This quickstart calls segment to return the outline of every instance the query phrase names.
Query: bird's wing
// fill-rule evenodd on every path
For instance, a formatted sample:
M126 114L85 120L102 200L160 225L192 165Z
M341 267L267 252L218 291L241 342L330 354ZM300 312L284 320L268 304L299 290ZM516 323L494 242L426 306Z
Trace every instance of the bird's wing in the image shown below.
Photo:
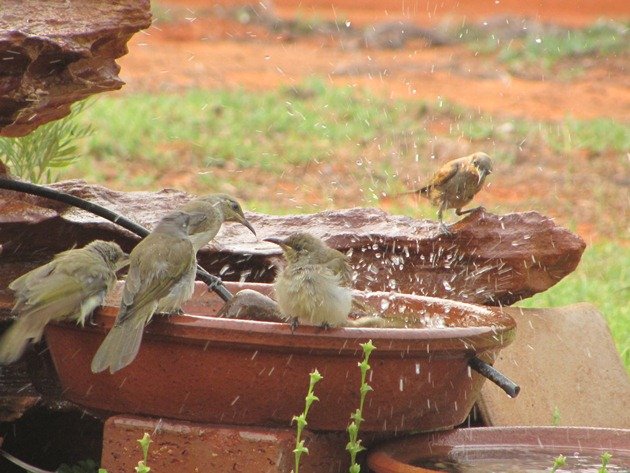
M452 178L457 172L459 168L459 162L455 161L451 161L442 166L433 176L430 183L424 188L427 189L433 187L439 187L444 184Z
M29 299L34 287L36 287L39 282L51 274L56 269L57 262L54 260L46 264L34 269L11 282L8 287L15 292L16 302L16 310L24 302Z
M13 310L20 311L29 311L36 307L43 308L61 298L69 298L65 306L70 308L72 304L80 304L81 300L97 295L106 290L113 282L115 275L107 266L100 257L85 252L80 254L80 250L70 250L56 256L53 261L28 273L14 281L10 286L16 293L16 304Z
M116 323L118 325L131 318L134 314L145 306L166 296L175 283L195 264L194 254L192 244L188 239L174 239L166 244L159 245L157 249L149 245L145 245L134 255L123 291L121 308ZM185 261L182 261L182 255L185 255Z
M75 278L61 273L48 276L44 283L39 285L31 293L29 299L25 301L20 307L21 317L28 317L32 315L43 313L47 313L48 320L70 315L79 310L82 302L87 298L93 295L96 295L98 291L86 290L85 285Z
M333 249L333 251L337 254L325 264L334 274L339 276L341 285L351 287L352 285L352 270L349 264L348 259L344 254L338 251Z

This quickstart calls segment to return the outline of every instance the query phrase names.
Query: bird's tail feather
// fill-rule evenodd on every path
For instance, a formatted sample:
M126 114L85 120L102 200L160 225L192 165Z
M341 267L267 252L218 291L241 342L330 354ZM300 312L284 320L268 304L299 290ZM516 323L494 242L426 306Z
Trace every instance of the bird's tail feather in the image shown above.
M425 186L425 187L418 189L413 190L405 191L395 194L389 196L387 197L396 198L401 197L407 195L420 195L425 196L425 197L429 195L430 186Z
M92 372L98 373L108 368L112 374L130 364L135 358L139 350L143 334L144 324L133 323L136 321L129 321L132 322L118 326L114 326L110 331L97 351L92 361L91 368Z
M0 364L9 364L18 360L31 340L35 342L39 341L42 337L45 326L48 320L41 317L25 316L23 315L14 322L6 331L0 339Z

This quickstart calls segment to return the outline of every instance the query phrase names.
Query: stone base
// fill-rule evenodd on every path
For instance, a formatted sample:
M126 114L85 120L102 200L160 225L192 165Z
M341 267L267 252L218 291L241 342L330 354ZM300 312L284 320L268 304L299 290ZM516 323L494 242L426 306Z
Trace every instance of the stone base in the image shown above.
M522 391L517 399L510 399L489 382L484 384L478 404L485 424L489 426L543 426L555 424L562 426L582 426L630 429L630 380L617 351L605 318L592 304L580 303L563 307L548 309L525 309L513 307L502 309L517 321L516 340L501 352L493 365L503 374L518 381Z
M143 457L138 441L146 431L153 441L150 445L147 464L151 467L151 473L194 473L198 472L289 473L294 468L295 428L277 429L236 426L223 426L121 415L112 417L107 420L104 428L101 466L111 472L131 472ZM345 448L348 439L346 433L319 433L305 432L304 439L310 454L301 456L300 473L333 473L347 471L349 466L349 458Z

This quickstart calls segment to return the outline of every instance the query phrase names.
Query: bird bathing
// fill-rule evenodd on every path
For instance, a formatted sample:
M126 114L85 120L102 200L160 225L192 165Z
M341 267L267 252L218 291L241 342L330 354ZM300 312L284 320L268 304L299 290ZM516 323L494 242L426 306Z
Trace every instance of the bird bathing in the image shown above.
M115 374L90 372L90 361L114 321L118 308L119 286L95 315L95 326L82 328L70 323L50 324L45 333L66 398L84 407L106 413L139 414L202 422L273 427L289 425L293 415L301 409L308 382L308 373L316 367L325 377L317 389L321 402L315 404L309 414L309 427L314 430L343 431L347 427L346 414L355 408L359 375L356 365L360 350L359 343L371 339L378 348L372 355L373 373L371 383L374 388L362 427L365 431L391 433L411 430L428 431L449 428L464 422L485 379L468 366L474 356L491 362L502 348L513 340L515 321L499 309L418 296L387 293L357 293L363 302L380 311L382 299L390 302L383 316L394 319L406 319L401 328L367 328L345 327L326 329L302 325L292 331L289 323L221 318L216 316L224 302L199 282L193 297L184 308L186 315L155 318L147 327L139 354L132 363ZM226 283L232 293L246 288L271 295L271 284ZM443 317L445 328L435 328L423 322L424 317ZM413 314L423 314L409 326Z

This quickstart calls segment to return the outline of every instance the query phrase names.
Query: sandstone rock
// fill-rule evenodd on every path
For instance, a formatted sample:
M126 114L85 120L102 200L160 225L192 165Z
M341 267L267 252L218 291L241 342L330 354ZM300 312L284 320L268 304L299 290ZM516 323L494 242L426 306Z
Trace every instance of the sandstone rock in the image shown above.
M120 69L115 60L127 53L126 43L134 33L151 25L150 0L54 0L43 2L39 0L7 0L2 2L2 13L0 17L0 56L2 67L0 71L0 136L21 136L52 120L58 119L68 114L72 103L96 93L118 89L124 84L118 75Z
M355 208L308 215L274 216L248 213L247 217L257 230L259 241L237 223L224 225L215 242L200 252L199 259L203 267L226 280L242 280L258 282L271 282L282 259L278 246L260 240L270 236L283 237L295 231L307 231L321 237L333 247L348 253L356 275L355 288L360 289L397 291L490 305L509 304L549 288L575 269L585 247L583 240L536 211L498 216L479 210L453 225L453 235L441 235L436 222L391 215L380 210ZM88 213L40 198L3 190L0 194L0 241L6 261L42 259L75 244L82 245L96 238L116 240L125 250L130 250L139 238L112 223ZM185 202L190 196L178 191L166 190L156 193L141 192L123 193L77 181L65 181L51 187L89 200L118 212L150 229L164 212Z

